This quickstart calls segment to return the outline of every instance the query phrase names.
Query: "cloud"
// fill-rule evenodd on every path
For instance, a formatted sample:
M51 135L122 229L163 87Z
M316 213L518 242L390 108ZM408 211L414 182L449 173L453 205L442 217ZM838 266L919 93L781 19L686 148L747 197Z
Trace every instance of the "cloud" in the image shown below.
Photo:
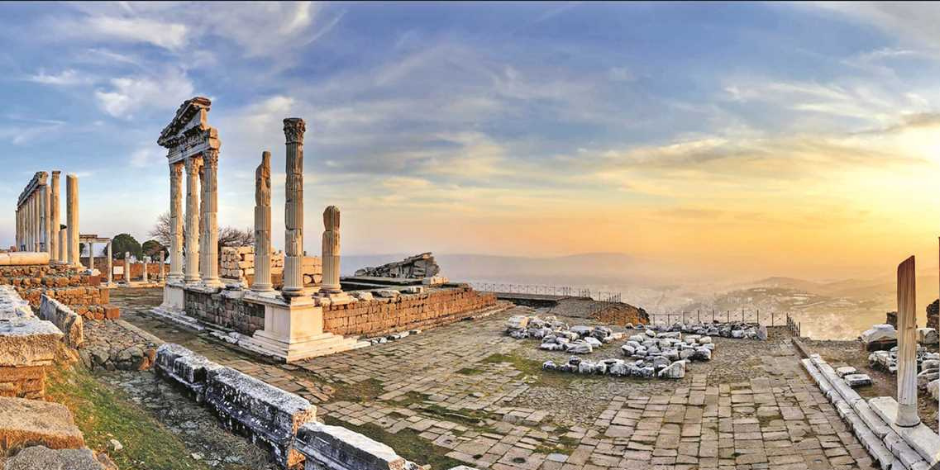
M152 145L147 145L137 149L131 154L130 161L130 166L136 168L144 168L156 165L160 163L164 163L166 155L160 148Z
M178 50L187 44L187 35L188 29L185 24L169 21L164 21L136 16L128 17L122 17L96 14L76 19L59 20L53 24L62 37L79 38L87 40L100 41L104 40L131 43L143 43L169 50Z
M135 113L147 109L174 109L181 103L194 95L194 87L191 81L182 70L171 68L164 71L163 75L144 75L130 76L111 79L108 88L97 89L94 95L100 108L111 116L124 119L132 118Z
M940 37L937 33L936 25L940 22L940 6L932 3L910 2L813 2L812 6L825 10L834 12L857 21L872 25L886 32L907 40L936 49L940 49Z
M88 84L93 82L92 78L79 73L72 69L66 69L58 74L46 74L44 70L41 70L36 74L27 77L28 81L46 85L61 86L68 86L84 84Z

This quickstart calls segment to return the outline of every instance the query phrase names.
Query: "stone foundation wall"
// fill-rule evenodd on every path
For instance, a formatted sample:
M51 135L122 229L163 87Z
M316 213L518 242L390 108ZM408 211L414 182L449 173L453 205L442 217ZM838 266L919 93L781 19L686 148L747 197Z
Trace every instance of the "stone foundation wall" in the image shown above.
M624 304L622 305L612 305L602 309L593 315L593 318L604 323L609 324L623 326L628 324L637 325L644 324L649 324L650 321L648 313L643 309Z
M26 398L29 399L40 399L44 397L45 385L45 366L19 367L4 367L0 366L0 397Z
M472 312L497 305L497 300L495 294L478 292L469 287L455 287L451 288L434 289L420 294L403 294L393 298L376 298L343 305L331 305L323 308L325 331L345 336L374 336L403 331L426 328L448 324L470 317Z
M95 257L95 267L101 274L101 281L107 281L107 258ZM147 264L148 280L155 280L159 278L160 270L160 266L159 262L152 262ZM136 281L142 279L143 273L143 263L131 263L131 279ZM114 274L112 280L116 282L126 280L124 274ZM124 266L124 260L113 260L112 267ZM167 262L164 267L164 276L169 272L169 265ZM87 259L82 262L87 263ZM125 268L124 272L127 272Z
M64 334L64 341L66 345L72 348L78 348L82 347L84 340L82 317L65 305L43 294L40 309L40 318L50 321Z
M24 300L19 297L14 288L7 286L0 286L0 397L39 399L44 397L45 375L45 368L53 364L56 352L63 335L56 326L35 316Z
M78 315L89 319L102 320L108 318L118 318L120 309L109 305L109 290L100 288L101 277L82 274L77 268L61 265L32 265L28 266L0 266L0 285L11 285L22 299L26 300L35 311L40 308L43 294L58 301L73 309Z
M186 289L184 298L186 314L206 323L247 335L252 335L255 331L264 329L264 306L226 297L225 292L214 294L196 292Z

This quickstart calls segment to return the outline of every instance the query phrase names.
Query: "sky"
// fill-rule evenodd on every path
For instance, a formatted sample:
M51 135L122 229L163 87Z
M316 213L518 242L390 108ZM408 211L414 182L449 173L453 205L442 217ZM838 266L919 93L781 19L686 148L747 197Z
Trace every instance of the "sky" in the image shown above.
M908 254L916 254L922 268L937 268L940 138L940 7L931 4L745 3L118 3L0 3L0 151L6 183L0 189L0 244L13 244L15 199L35 171L57 169L80 176L81 232L110 236L127 231L142 241L169 203L169 170L157 137L184 99L204 95L214 102L208 119L221 136L219 224L248 228L253 224L253 175L263 150L272 151L274 247L283 247L284 117L303 117L307 122L305 153L306 250L319 253L322 209L331 204L342 208L343 252L361 254L434 252L537 256L610 252L720 275L790 275L813 278L890 274Z

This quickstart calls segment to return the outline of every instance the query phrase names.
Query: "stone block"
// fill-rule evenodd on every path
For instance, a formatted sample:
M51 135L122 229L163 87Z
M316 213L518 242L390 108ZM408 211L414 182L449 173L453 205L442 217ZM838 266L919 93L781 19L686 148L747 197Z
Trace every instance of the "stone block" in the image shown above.
M940 453L940 437L923 423L910 427L900 427L895 424L898 408L898 402L893 397L877 397L869 400L869 405L875 413L885 421L907 446L916 451L920 458L925 459L931 465L935 464ZM895 451L895 453L902 462L909 459ZM894 447L889 443L888 447L894 451ZM886 439L890 439L890 434Z
M56 450L40 445L26 448L19 452L14 456L6 460L4 470L109 470L95 455L89 448L74 449L62 449Z
M293 448L295 436L300 426L315 420L316 408L304 399L230 368L222 368L208 371L205 392L205 403L219 415L226 427L238 433L249 435L254 442L259 443L270 449L276 462L283 467L289 468L303 461L303 457Z
M393 448L345 428L314 423L307 423L299 429L295 442L295 449L306 457L305 470L336 469L379 470L403 470L408 468L408 462L396 454Z
M208 372L223 367L202 356L198 355L179 345L169 343L160 346L157 350L156 361L157 371L174 381L193 394L197 402L203 402L204 394Z
M82 318L70 308L59 302L45 295L41 296L40 313L40 318L51 322L63 333L65 344L72 348L79 348L83 345L84 339L84 331Z
M79 448L85 446L81 431L75 426L72 415L66 406L56 403L18 398L0 398L0 450L5 451L16 449L30 445L42 445L52 449L58 449Z
M53 362L57 343L63 336L62 332L50 322L33 317L13 319L0 320L0 366L9 366L13 367L49 365Z

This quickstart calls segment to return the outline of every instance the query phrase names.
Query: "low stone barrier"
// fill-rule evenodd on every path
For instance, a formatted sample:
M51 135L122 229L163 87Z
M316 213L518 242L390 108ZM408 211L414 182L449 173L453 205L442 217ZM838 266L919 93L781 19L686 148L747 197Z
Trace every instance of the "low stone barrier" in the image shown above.
M325 425L315 422L316 408L303 398L270 385L230 368L221 366L177 344L163 344L157 351L156 372L190 392L198 402L203 402L220 417L226 427L236 432L249 436L254 443L262 445L270 450L281 468L294 468L304 462L305 470L419 470L418 466L400 457L389 447L345 428Z
M77 349L83 346L84 339L83 326L83 321L81 317L68 307L57 301L43 294L40 306L40 317L53 323L64 335L64 341L69 347Z
M57 327L50 322L35 317L28 306L13 289L7 286L0 289L0 397L15 397L37 399L44 397L45 387L45 369L53 363L58 342L64 336Z

